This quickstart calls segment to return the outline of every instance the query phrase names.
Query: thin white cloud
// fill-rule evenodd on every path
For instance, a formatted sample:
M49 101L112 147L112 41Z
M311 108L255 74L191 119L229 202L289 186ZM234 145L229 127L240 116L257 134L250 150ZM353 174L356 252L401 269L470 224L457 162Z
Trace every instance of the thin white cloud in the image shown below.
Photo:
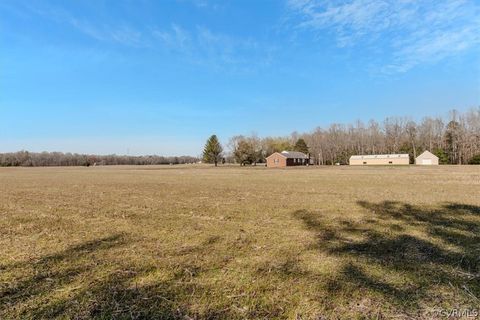
M447 58L468 50L478 48L480 43L480 6L472 0L348 0L344 1L316 0L289 0L288 5L296 28L302 30L309 30L315 32L317 37L327 34L333 35L339 47L352 47L360 45L368 47L380 47L388 53L390 61L382 69L387 72L404 72L420 64L434 62Z
M161 44L165 47L183 52L190 51L191 43L192 41L190 33L185 29L176 24L172 24L171 28L163 30L158 29L154 28L151 33L153 37L160 41Z
M164 29L154 29L151 34L166 48L180 54L191 62L203 65L207 65L216 69L228 69L236 71L251 71L256 68L270 64L271 59L271 54L275 49L271 46L267 45L248 38L238 38L226 34L215 32L208 28L203 26L198 26L190 31L176 24L172 24L170 28Z
M194 5L200 8L204 8L208 7L208 2L205 0L194 0L192 1Z
M95 23L88 20L77 17L62 8L44 5L45 6L35 6L28 4L24 4L26 10L32 13L54 21L61 24L69 25L79 32L89 37L99 41L114 43L125 46L142 47L147 45L146 39L144 39L141 32L125 24L115 25L104 23Z
M126 25L117 26L103 25L96 25L84 20L81 20L71 17L65 21L81 32L88 36L100 41L104 41L118 44L126 46L141 47L148 45L142 37L142 33Z
M25 9L29 12L62 25L68 25L78 32L96 41L129 47L144 48L155 51L167 50L175 53L177 57L198 65L204 65L219 71L248 72L256 71L260 67L269 65L272 60L272 54L275 50L273 46L265 43L260 43L252 38L243 38L217 32L203 26L195 26L187 28L179 24L173 23L168 27L149 26L140 24L132 25L125 21L118 21L114 23L107 21L100 21L92 17L88 19L74 14L60 7L45 5L32 5L26 4Z
M220 9L226 5L228 5L223 1L202 0L177 0L178 3L183 4L190 4L199 9L204 10L216 10Z

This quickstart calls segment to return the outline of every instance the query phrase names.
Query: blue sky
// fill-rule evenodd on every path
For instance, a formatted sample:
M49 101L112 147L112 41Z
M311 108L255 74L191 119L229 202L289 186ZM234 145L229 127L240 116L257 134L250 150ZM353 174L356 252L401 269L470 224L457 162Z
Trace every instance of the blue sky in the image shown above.
M207 137L214 132L225 142L235 134L286 135L294 131L304 132L336 122L376 119L381 120L387 116L410 116L415 120L427 115L444 115L451 109L465 110L480 105L480 2L471 0L337 0L256 0L219 1L209 0L42 1L1 0L0 8L0 152L27 149L33 151L64 151L107 154L199 154Z

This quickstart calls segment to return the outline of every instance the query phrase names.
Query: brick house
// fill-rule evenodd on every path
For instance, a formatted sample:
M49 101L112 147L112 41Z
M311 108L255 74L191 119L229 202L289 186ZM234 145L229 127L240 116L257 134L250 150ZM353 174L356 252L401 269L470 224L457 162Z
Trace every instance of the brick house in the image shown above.
M303 166L309 164L309 157L305 154L301 152L291 151L282 151L281 153L277 152L272 154L266 158L267 167L277 167L298 166Z

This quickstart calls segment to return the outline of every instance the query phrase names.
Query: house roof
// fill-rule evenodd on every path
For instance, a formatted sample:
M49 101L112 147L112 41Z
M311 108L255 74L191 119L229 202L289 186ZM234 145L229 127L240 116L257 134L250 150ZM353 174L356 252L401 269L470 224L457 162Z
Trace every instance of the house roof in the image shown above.
M404 158L409 158L409 154L381 154L377 155L354 155L350 157L350 160L355 160L374 159L385 159Z
M428 151L425 151L417 157L417 159L422 158L437 158L438 160L438 157L432 153L427 150Z
M278 154L288 159L292 158L301 159L308 159L308 156L305 154L301 152L293 151L282 151L281 153L277 152L274 153L267 157L268 158L272 156L273 155Z
M282 151L281 154L285 156L287 158L293 158L308 159L308 156L305 154L301 152L293 151Z

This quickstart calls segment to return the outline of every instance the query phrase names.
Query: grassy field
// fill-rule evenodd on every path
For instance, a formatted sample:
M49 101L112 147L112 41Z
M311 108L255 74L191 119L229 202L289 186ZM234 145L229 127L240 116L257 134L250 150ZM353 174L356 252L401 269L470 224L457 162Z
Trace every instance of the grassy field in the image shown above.
M171 166L163 167L19 168L0 168L0 319L79 318L207 318L376 319L443 318L439 309L480 309L480 167L441 166L437 167L345 167L299 168L280 170L262 168Z

